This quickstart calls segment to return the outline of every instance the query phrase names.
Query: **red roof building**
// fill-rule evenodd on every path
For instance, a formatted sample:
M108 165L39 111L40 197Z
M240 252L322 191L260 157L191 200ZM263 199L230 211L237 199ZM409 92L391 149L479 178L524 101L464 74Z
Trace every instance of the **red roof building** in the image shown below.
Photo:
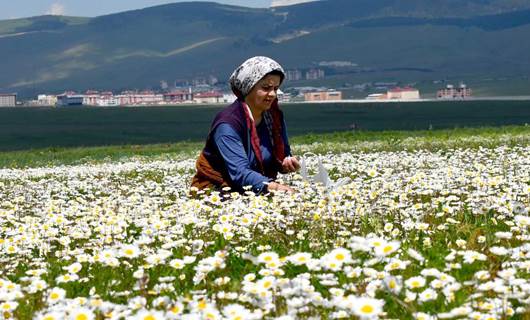
M214 91L211 91L207 92L201 92L194 94L193 99L194 102L199 103L219 103L224 102L222 93Z

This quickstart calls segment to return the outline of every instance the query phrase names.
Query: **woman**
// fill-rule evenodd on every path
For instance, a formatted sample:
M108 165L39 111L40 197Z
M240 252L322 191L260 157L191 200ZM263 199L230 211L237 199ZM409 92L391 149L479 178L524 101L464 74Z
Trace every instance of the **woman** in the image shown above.
M264 193L270 191L282 191L293 192L291 188L274 181L278 172L286 173L295 171L299 169L299 161L291 155L283 114L278 106L277 91L283 81L285 76L283 68L275 61L266 57L254 57L247 60L235 70L230 78L231 89L238 98L235 102L217 114L213 122L204 148L197 162L197 172L192 181L192 186L200 189L229 187L233 190L242 192L246 186L250 186L255 193Z

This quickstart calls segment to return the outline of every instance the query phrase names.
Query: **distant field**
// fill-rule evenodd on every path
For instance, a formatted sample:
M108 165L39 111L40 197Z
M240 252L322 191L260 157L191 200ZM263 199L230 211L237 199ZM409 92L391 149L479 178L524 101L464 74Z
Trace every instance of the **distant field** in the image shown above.
M56 147L70 147L133 144L171 143L181 141L203 141L207 133L211 120L220 107L216 106L179 106L173 107L97 108L10 108L0 109L0 151ZM378 131L385 130L418 130L465 127L492 126L520 124L530 123L530 101L460 101L455 102L380 103L366 104L288 104L283 107L285 113L290 136L297 136L312 133L321 133L343 131L350 131L353 124L360 130Z

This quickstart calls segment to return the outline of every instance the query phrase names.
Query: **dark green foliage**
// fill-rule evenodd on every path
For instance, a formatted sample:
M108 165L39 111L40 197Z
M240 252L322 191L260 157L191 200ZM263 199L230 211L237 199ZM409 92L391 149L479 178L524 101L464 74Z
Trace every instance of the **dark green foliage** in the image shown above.
M172 143L180 141L196 141L199 145L204 142L214 115L220 110L221 106L180 106L176 107L95 108L16 108L0 109L0 150L18 150L42 148L164 143ZM374 130L420 130L448 128L524 124L530 122L530 104L526 101L469 101L441 102L337 104L287 104L283 106L290 137L313 133L344 132L352 131L352 125L355 125L356 134Z

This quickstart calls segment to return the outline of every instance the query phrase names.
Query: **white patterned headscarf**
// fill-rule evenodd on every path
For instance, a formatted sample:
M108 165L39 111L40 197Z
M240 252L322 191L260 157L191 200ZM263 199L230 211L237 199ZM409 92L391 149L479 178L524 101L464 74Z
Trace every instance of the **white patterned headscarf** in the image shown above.
M278 71L282 74L281 81L283 81L285 73L281 65L272 59L264 56L256 56L245 61L234 71L229 80L232 90L237 96L242 95L242 97L247 96L258 81L268 74L274 71Z

